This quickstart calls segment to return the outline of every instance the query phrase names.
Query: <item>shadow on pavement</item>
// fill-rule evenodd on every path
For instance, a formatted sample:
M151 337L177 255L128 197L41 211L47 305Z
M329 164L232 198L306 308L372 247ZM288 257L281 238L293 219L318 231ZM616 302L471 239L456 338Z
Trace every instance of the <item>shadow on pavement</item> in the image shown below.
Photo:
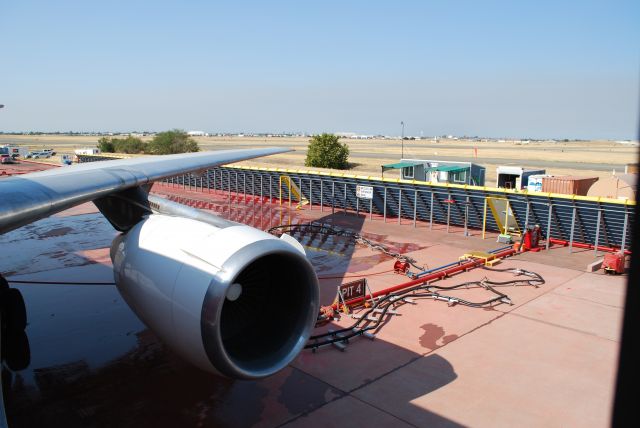
M28 366L20 370L12 370L4 363L2 376L8 425L25 427L46 425L71 427L118 426L223 426L227 427L276 426L289 422L315 426L335 426L344 424L342 419L328 420L321 413L331 411L354 392L376 380L421 358L433 365L433 376L420 382L421 390L409 392L397 384L397 398L407 402L436 390L456 379L454 368L439 355L421 355L382 340L376 340L376 352L390 363L384 370L368 373L352 387L336 386L332 376L351 376L348 372L336 373L337 367L319 367L310 351L306 350L298 357L316 368L310 373L298 364L291 365L275 375L258 381L239 381L216 376L197 370L181 360L138 320L121 298L114 285L17 286L23 292L29 322L26 331L31 351ZM353 243L313 236L298 237L307 248L310 258L321 274L337 277L322 286L322 302L327 302L349 268L355 249ZM257 203L253 209L243 205L234 210L230 205L226 210L226 217L264 229L289 221L306 221L297 213L284 208L267 209ZM109 265L92 264L78 267L65 267L30 275L39 280L107 281L113 277ZM353 215L331 214L316 221L360 231L364 219ZM374 426L378 415L390 415L366 403L361 412L351 415L352 420L370 421ZM424 409L424 424L432 426L457 426L453 422ZM426 345L446 337L435 328L425 327ZM355 377L367 360L343 359L342 367L352 365ZM335 358L345 357L338 352Z

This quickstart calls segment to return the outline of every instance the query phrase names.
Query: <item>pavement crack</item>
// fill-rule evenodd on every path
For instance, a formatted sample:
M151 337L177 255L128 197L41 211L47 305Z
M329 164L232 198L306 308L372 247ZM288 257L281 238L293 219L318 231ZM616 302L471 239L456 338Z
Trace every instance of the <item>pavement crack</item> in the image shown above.
M518 317L543 324L551 326L556 327L570 331L579 333L597 338L615 343L619 343L621 341L603 337L595 333L587 331L550 322L535 318L520 314L516 313L509 313L509 315L517 316Z
M588 302L606 307L622 310L625 308L618 305L613 305L600 302L589 299L584 297L574 296L567 294L566 294L554 292L552 294L556 295L570 298L582 301Z

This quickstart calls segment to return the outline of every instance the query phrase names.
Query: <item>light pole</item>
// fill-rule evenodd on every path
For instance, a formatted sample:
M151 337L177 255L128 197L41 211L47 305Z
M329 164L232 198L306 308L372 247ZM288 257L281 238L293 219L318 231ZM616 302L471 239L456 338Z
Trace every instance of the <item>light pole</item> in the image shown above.
M402 130L401 139L401 159L404 158L404 152L403 148L404 144L404 123L405 122L401 121Z

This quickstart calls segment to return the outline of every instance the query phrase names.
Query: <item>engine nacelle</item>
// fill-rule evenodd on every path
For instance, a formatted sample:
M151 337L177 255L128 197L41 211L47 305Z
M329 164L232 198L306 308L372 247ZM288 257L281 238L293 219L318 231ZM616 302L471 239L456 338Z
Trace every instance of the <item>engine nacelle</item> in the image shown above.
M183 358L204 370L236 378L253 379L269 376L288 365L303 348L315 323L319 307L319 294L317 277L302 248L248 226L238 225L221 228L192 219L152 214L113 242L111 252L117 286L126 301L143 322Z

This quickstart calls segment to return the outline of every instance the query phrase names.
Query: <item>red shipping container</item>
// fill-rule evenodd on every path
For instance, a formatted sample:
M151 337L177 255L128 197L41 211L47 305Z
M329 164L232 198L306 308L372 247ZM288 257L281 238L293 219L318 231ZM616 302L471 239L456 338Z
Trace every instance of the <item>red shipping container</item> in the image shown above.
M590 188L598 179L598 177L563 176L542 177L542 192L546 192L564 194L585 196Z

